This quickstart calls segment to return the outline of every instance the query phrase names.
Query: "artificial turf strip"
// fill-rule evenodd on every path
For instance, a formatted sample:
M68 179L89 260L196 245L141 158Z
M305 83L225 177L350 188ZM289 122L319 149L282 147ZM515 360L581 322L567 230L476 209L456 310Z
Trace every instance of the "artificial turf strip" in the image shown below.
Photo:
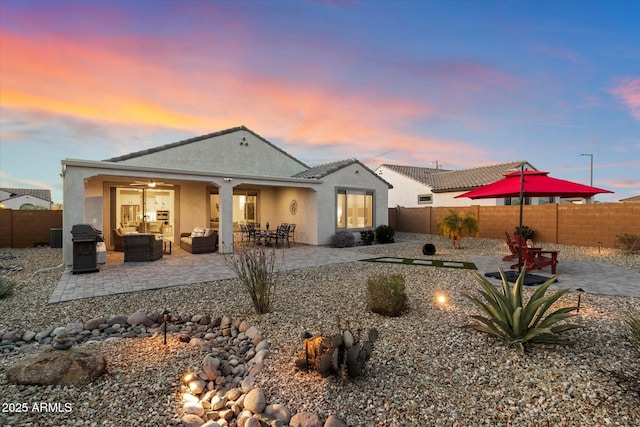
M475 264L471 262L445 261L439 260L413 259L405 258L383 257L378 257L376 258L364 259L365 262L374 262L389 263L413 265L429 266L451 268L455 268L477 270L477 268Z

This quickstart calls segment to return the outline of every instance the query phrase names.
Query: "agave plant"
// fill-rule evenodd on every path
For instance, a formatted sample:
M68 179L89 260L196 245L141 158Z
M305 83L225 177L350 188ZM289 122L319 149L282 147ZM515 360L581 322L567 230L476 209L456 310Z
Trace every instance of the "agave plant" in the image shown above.
M505 277L504 271L500 269L502 281L501 290L497 288L486 278L476 273L475 278L483 290L479 292L483 298L466 294L464 295L482 310L486 316L475 315L471 317L482 323L465 325L467 327L491 334L503 339L508 346L514 346L523 352L525 343L570 344L570 341L559 337L559 333L579 327L578 325L559 322L576 315L571 313L578 307L563 307L545 316L550 307L569 290L565 289L557 292L552 295L545 295L550 285L556 281L558 276L553 276L537 289L526 304L523 304L522 289L525 271L521 272L512 288Z

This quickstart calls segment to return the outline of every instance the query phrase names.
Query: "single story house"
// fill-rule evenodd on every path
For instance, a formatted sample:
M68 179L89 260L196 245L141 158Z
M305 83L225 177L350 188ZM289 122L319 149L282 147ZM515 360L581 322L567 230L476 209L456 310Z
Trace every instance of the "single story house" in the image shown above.
M270 222L272 229L283 222L296 224L295 241L312 245L327 245L337 230L360 231L388 223L387 195L391 185L358 160L351 159L310 167L246 127L241 126L137 152L100 161L66 159L61 161L64 190L64 212L63 217L64 259L67 266L73 261L71 228L76 224L90 224L103 231L107 248L112 248L111 230L122 227L136 226L140 231L162 233L166 239L178 241L182 232L190 232L196 227L217 228L219 235L219 252L232 253L234 246L234 232L244 223L260 223L263 228Z
M520 168L523 163L526 170L538 170L528 162L521 160L512 162L460 170L453 170L384 164L380 165L374 172L394 186L389 192L389 207L422 207L426 206L445 207L480 205L489 206L518 204L518 199L483 199L473 200L464 198L456 199L456 196L473 189L502 179L504 175ZM526 198L525 204L540 204L553 202L555 198Z
M29 209L40 209L51 210L53 202L51 196L51 191L47 189L33 189L11 188L0 188L0 203L4 209L24 210Z

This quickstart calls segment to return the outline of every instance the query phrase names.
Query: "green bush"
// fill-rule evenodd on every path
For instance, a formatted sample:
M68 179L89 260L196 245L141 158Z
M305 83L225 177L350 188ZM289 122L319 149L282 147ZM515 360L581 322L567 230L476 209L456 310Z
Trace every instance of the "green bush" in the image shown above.
M4 275L0 275L0 299L7 298L12 295L13 291L15 287L15 283L6 276Z
M386 225L381 225L376 228L375 233L376 238L377 242L381 244L392 243L394 242L394 238L395 232L390 226Z
M544 295L550 285L557 280L557 276L550 278L536 290L527 303L523 305L522 290L525 272L523 269L512 288L501 269L502 285L501 292L485 277L475 273L475 277L482 289L480 293L482 298L465 294L487 317L475 315L471 317L481 322L480 324L468 324L467 327L499 337L509 346L514 346L524 353L524 345L528 343L570 344L570 341L560 338L558 333L579 327L574 324L559 324L559 322L575 315L570 313L578 307L566 307L558 309L543 318L549 308L570 289L561 290L552 295Z
M533 238L535 234L535 231L529 227L525 225L521 225L523 226L516 226L514 232L515 236L520 236L526 240L534 239Z
M355 237L352 232L345 230L340 230L333 235L331 239L333 247L340 248L351 247L355 246Z
M392 275L380 275L369 277L367 284L367 308L374 312L386 316L397 317L407 311L407 297L405 291L405 283L404 276L397 274Z
M262 314L270 312L275 295L276 287L278 278L278 274L275 269L276 261L276 255L275 250L266 250L263 246L255 249L250 249L227 256L225 260L226 265L236 274L244 288L248 291L255 310L257 314Z
M373 241L375 238L375 234L374 230L365 230L360 232L360 236L361 244L364 245L371 245Z
M640 368L637 363L634 366L627 362L624 362L619 370L604 371L609 374L619 386L627 392L635 393L640 399ZM628 329L622 336L631 346L636 355L635 360L640 360L640 312L629 312L626 317L625 322Z

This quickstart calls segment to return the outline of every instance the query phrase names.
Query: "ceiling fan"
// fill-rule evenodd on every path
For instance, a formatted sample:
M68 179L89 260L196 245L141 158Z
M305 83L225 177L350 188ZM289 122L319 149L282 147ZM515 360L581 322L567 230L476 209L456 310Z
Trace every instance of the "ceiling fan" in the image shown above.
M129 185L134 186L145 186L149 188L162 187L169 187L173 186L173 184L161 182L159 181L155 181L152 179L148 181L135 181Z

